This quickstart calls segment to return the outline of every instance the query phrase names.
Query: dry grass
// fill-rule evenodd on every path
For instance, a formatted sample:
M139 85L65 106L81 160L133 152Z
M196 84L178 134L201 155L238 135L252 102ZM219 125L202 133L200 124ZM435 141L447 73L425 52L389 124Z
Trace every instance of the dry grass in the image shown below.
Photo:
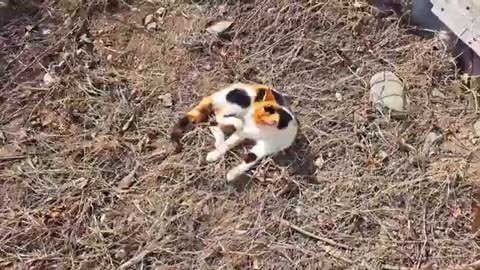
M2 269L388 269L410 269L430 263L439 267L473 261L479 253L478 238L470 232L472 202L478 199L478 188L472 175L480 162L478 153L464 143L473 141L468 129L477 115L474 93L459 88L454 64L443 52L432 50L432 41L413 35L398 16L383 16L371 6L355 7L352 0L308 2L280 0L250 1L159 1L156 5L146 2L90 0L78 8L38 0L28 12L20 10L0 28L0 62L3 66L1 81L0 212L0 265ZM168 130L179 115L201 97L224 84L238 80L268 83L287 93L303 127L298 141L286 154L266 160L251 173L251 177L230 184L225 181L225 171L238 162L242 149L217 164L206 164L204 158L213 141L206 128L198 128L186 135L184 152L174 154L167 140ZM413 108L408 120L378 121L379 116L370 108L368 82L371 75L382 70L392 70L405 81ZM203 29L213 21L235 18L232 32L220 38L207 35ZM160 7L167 9L156 31L145 31L142 19ZM59 79L52 87L41 86L43 75L50 67ZM425 140L431 130L441 135L447 144L437 141L425 150ZM439 89L446 97L432 96L432 89ZM335 92L342 93L343 101L336 100ZM34 26L28 34L25 26Z

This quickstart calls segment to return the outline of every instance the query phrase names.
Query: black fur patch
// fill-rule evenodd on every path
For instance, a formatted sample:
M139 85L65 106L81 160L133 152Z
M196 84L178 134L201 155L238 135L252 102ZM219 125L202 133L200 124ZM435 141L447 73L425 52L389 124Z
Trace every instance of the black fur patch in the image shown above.
M182 135L182 131L176 128L174 128L171 130L170 137L171 141L178 143L180 143L180 142Z
M267 113L272 114L273 114L277 111L271 106L264 106L264 109Z
M266 91L268 89L262 88L258 89L258 90L257 94L255 98L255 102L258 102L263 101L264 97L265 97Z
M187 127L190 123L190 119L186 116L182 117L178 122L177 127L183 129Z
M286 105L286 101L284 97L278 92L274 90L272 90L273 95L275 99L276 103L282 106L285 106Z
M220 128L224 134L229 135L233 134L236 130L234 126L232 125L222 125Z
M228 93L226 96L226 100L231 103L236 104L243 108L246 108L250 106L252 102L251 98L248 94L246 90L238 88L236 88Z
M279 120L278 127L279 129L283 129L287 127L290 121L293 121L293 119L291 115L283 109L278 109L277 112L279 115Z
M247 154L244 159L245 162L248 163L254 162L257 158L257 154L256 156L255 154L250 152L250 153Z

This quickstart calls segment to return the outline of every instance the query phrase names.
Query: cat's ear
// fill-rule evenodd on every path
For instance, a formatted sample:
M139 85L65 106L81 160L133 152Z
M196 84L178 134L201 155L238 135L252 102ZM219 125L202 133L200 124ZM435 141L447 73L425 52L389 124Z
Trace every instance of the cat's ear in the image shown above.
M267 88L265 92L264 101L269 102L267 101L274 102L275 100L275 98L273 94L272 89L268 88Z

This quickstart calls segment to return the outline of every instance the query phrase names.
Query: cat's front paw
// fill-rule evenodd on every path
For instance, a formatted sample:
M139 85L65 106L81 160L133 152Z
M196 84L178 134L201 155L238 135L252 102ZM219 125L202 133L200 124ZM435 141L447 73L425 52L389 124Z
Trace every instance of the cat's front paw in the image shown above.
M221 153L219 151L215 150L214 150L210 152L209 152L206 157L206 160L209 162L213 162L219 160L221 156Z
M226 142L223 140L218 140L217 142L216 140L214 145L217 150L219 148L222 147L222 145Z
M235 179L241 175L242 175L243 171L241 170L237 167L238 168L234 168L229 171L228 172L226 177L227 179L227 181L231 181Z

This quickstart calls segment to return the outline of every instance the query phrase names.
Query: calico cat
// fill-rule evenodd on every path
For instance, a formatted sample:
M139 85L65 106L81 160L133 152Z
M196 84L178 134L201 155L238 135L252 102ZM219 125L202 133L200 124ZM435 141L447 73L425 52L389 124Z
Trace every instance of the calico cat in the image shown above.
M209 96L202 99L200 103L182 117L171 130L171 140L179 144L183 134L190 125L199 123L208 120L210 114L214 114L215 120L211 122L210 129L215 139L215 149L207 154L206 159L209 162L217 161L229 150L236 146L246 139L253 140L255 145L246 156L241 164L230 170L227 174L227 180L230 181L246 172L256 164L263 157L275 154L289 147L295 139L298 128L298 124L286 100L282 94L266 85L236 83L227 86ZM229 128L234 128L233 134L225 140L224 131Z

